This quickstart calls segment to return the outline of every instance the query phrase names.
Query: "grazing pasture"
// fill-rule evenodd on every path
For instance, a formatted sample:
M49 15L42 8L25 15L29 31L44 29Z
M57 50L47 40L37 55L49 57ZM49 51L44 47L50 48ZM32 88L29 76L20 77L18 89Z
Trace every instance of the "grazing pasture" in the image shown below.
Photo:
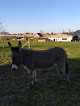
M33 41L31 41L31 49L34 50L41 50L56 47L62 47L68 54L69 68L70 72L69 74L70 80L70 84L68 85L65 84L64 79L63 80L59 86L57 83L57 70L54 68L47 70L42 70L37 72L37 77L38 81L34 88L30 89L29 90L27 86L29 78L27 71L21 66L17 71L12 71L11 66L11 54L10 47L9 49L7 42L9 41L5 41L5 49L2 49L2 43L0 40L0 106L38 106L80 106L80 42L53 42L37 43L37 42L33 44ZM10 41L10 43L14 46L18 45L18 41ZM27 41L22 41L23 46L26 42ZM24 48L28 48L27 44Z

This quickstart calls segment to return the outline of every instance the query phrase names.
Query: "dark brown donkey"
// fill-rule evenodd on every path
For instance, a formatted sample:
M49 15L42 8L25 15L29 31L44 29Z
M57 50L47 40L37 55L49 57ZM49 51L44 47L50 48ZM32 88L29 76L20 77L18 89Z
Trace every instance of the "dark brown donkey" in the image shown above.
M14 47L8 42L10 48L12 52L12 56L11 54L12 60L12 68L13 70L17 70L20 65L23 65L24 68L27 69L28 72L30 76L30 86L33 86L34 84L35 81L36 83L36 70L39 69L47 69L53 66L56 66L58 70L59 76L59 81L61 80L64 75L68 84L69 80L68 71L67 56L67 55L65 51L66 50L61 49L63 48L55 47L47 50L35 51L23 48L21 48L22 46L21 42L19 40L19 45L16 47Z

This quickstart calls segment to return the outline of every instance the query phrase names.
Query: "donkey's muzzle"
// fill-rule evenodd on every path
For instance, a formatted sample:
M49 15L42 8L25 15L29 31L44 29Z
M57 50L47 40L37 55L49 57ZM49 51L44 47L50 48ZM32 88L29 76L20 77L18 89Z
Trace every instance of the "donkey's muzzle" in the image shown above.
M12 70L14 70L14 71L18 69L18 66L14 64L12 64Z

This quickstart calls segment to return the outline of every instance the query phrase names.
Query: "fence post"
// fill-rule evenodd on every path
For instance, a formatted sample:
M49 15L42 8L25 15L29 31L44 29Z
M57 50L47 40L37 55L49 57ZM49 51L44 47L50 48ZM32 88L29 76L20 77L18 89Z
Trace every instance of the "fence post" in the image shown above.
M30 38L28 38L28 42L29 50L31 48L30 45Z
M4 43L5 37L4 36L2 37L3 43L3 50L5 48L5 44Z

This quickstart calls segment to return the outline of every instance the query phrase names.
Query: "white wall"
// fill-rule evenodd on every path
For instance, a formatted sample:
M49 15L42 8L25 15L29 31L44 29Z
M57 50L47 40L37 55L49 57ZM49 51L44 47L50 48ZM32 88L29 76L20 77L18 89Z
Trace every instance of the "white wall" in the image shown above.
M67 40L62 40L65 38L47 38L49 39L56 42L61 41L65 42L73 40L72 39L72 37L68 37L64 39L66 39Z

